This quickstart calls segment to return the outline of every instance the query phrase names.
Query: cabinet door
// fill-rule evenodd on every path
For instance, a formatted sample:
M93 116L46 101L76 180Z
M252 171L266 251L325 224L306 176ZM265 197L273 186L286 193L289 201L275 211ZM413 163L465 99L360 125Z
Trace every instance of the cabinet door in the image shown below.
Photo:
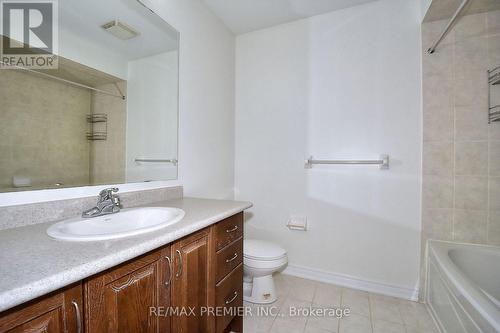
M136 259L91 278L84 282L84 294L86 307L85 311L86 333L100 332L105 333L121 332L134 333L145 333L170 332L170 317L165 315L170 303L170 248L166 247Z
M83 314L80 312L82 308L82 289L80 284L65 289L59 292L43 297L0 314L0 332L18 333L24 332L71 333L83 333L83 323L81 319Z
M211 267L209 267L211 255L210 246L210 229L206 229L177 242L172 245L172 255L174 262L174 276L172 286L172 308L178 311L178 315L172 317L172 324L173 332L178 333L202 333L213 332L211 321L213 320L206 313L202 313L202 308L210 306L214 291Z

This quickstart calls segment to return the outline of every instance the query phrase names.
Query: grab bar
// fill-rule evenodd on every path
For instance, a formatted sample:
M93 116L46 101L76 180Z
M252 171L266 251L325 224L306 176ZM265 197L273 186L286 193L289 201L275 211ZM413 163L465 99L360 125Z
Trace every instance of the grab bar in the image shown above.
M141 158L137 158L133 161L137 162L152 163L172 163L175 167L178 163L178 160L176 159L151 159Z
M312 165L317 164L329 165L333 164L348 165L380 165L380 169L389 169L389 155L381 155L379 160L315 160L312 156L308 159L305 160L304 168L312 168Z

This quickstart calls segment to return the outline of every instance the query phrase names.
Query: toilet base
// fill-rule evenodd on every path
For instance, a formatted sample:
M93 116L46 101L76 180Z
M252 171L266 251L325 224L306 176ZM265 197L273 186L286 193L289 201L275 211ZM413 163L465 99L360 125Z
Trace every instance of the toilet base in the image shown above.
M244 284L243 288L244 292L244 301L257 304L269 304L275 302L277 299L276 291L274 281L272 275L265 275L267 276L253 277L253 278L246 276L244 280Z

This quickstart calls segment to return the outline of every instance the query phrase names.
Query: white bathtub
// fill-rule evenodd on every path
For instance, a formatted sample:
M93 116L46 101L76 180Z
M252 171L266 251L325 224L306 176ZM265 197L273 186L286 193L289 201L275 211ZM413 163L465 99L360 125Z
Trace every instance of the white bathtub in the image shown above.
M429 241L428 250L426 300L432 314L442 332L453 333L500 332L500 247L487 246L436 241Z

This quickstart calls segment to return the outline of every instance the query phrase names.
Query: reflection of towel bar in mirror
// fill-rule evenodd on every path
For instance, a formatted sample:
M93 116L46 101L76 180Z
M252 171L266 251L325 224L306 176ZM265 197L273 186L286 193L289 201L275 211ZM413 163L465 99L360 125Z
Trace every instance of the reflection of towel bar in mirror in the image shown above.
M152 163L171 163L175 166L177 165L178 161L177 159L151 159L141 158L137 158L136 157L135 162Z
M311 156L310 158L305 160L305 168L311 168L313 164L318 164L329 165L333 164L348 165L380 165L380 169L389 169L389 155L381 155L379 160L316 160Z

